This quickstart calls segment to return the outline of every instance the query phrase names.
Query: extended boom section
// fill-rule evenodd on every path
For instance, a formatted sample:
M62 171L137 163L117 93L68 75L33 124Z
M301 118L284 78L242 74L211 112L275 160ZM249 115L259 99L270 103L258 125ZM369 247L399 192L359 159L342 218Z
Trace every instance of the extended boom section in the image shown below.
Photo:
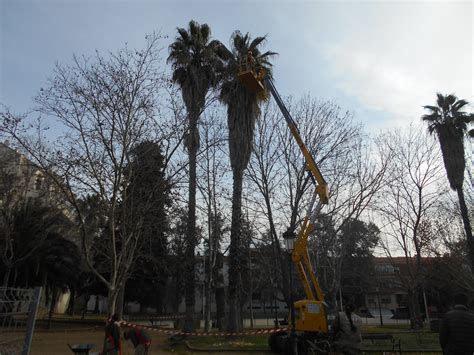
M295 122L288 111L271 79L267 75L264 79L266 87L271 93L281 111L294 138L303 154L307 168L316 185L308 210L297 237L292 255L292 259L295 264L306 295L306 299L294 302L295 312L295 326L296 330L316 334L327 334L328 328L325 310L324 296L315 275L310 261L307 244L309 237L314 229L316 217L323 205L328 203L328 189L327 184L312 156L301 138L299 131ZM318 196L319 202L315 203Z
M324 297L311 265L308 252L307 243L309 237L314 229L315 219L323 204L328 204L328 191L327 184L315 162L313 157L302 140L295 122L287 109L271 79L266 76L265 81L266 87L268 88L280 109L292 134L301 150L305 159L307 167L313 178L316 183L316 187L305 218L301 226L292 256L292 260L296 265L300 279L302 281L306 296L308 300L324 301ZM319 196L319 201L316 205L316 196Z
M315 162L313 157L304 143L299 133L297 126L283 102L271 79L266 76L265 81L266 86L270 91L281 111L292 134L304 156L308 170L310 171L316 182L316 190L322 204L328 204L328 189L327 184Z
M298 234L292 254L292 260L296 267L305 292L305 299L294 302L294 308L295 312L293 333L297 332L297 352L286 332L273 333L269 340L270 347L274 352L288 354L306 354L310 347L314 353L327 353L330 347L328 340L328 325L325 308L324 296L311 264L308 251L308 238L314 232L316 218L324 204L328 204L328 189L327 184L312 156L303 141L296 124L282 100L270 77L265 75L261 68L254 68L246 63L239 74L240 82L252 93L259 94L266 88L272 95L280 109L290 130L304 157L307 169L315 185L315 189L306 214Z

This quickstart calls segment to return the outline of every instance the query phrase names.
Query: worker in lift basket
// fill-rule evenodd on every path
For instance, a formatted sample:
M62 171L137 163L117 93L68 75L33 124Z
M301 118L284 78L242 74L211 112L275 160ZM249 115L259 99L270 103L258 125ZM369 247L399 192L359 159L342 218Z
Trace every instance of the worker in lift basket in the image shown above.
M246 63L247 69L250 70L254 69L255 63L255 59L251 50L248 50L247 54Z
M354 305L350 304L346 304L344 312L339 312L335 320L333 327L335 343L337 350L349 355L354 354L360 354L361 340L362 342L361 332L362 322L361 318L353 313L355 309Z

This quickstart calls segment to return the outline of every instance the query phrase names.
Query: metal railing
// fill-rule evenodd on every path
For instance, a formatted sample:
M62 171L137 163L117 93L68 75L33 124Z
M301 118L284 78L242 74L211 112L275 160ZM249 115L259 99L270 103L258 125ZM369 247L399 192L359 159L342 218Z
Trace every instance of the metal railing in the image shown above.
M19 354L26 355L30 353L31 344L33 336L35 323L41 295L41 288L30 289L10 288L0 287L0 354L5 355L15 355Z

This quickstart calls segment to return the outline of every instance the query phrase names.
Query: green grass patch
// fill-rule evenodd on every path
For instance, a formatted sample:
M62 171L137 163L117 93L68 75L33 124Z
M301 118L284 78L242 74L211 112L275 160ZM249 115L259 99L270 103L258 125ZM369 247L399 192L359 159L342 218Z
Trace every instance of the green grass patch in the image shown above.
M268 347L268 335L257 336L249 335L247 336L239 336L231 337L233 336L226 337L222 336L198 337L187 337L186 339L190 345L198 347L217 349L247 349L264 348Z
M403 327L399 325L381 327L377 326L365 326L363 330L363 334L391 334L396 345L400 341L402 350L433 350L435 354L441 351L438 339L438 334L425 330L414 332L408 330L408 327ZM252 336L227 337L219 336L211 337L187 337L186 339L190 346L200 349L239 349L243 350L262 349L268 349L268 341L269 335ZM362 348L368 350L392 350L392 340L364 340L362 344Z

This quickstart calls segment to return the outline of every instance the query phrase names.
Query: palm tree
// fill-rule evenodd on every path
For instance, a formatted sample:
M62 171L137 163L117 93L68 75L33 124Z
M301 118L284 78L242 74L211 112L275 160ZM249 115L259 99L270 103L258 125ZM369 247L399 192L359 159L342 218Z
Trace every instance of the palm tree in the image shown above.
M0 274L3 274L3 287L9 286L11 281L14 284L18 276L19 270L30 264L30 260L44 244L48 236L52 231L57 232L61 232L70 228L70 223L66 217L59 209L47 206L37 199L29 199L10 208L4 208L0 209ZM27 274L26 282L29 282Z
M73 242L64 238L59 233L48 233L46 240L38 251L30 258L28 267L34 270L34 279L38 280L42 280L42 286L46 289L50 296L50 306L47 327L50 328L52 315L58 299L61 293L72 289L78 283L78 276L81 271L81 259L78 246Z
M436 132L440 143L444 164L451 189L455 190L458 196L460 208L468 245L472 271L474 272L474 241L471 227L469 219L469 213L465 201L463 189L464 175L466 162L464 152L464 137L467 132L467 125L474 120L474 114L465 112L463 108L468 105L467 101L458 99L455 95L443 95L437 92L437 106L424 106L425 109L429 110L429 113L422 116L422 120L428 122L428 129L431 134Z
M228 331L235 332L240 328L240 296L241 282L240 257L242 240L241 239L241 215L242 193L243 173L247 166L251 155L255 124L260 112L260 104L266 96L248 91L240 82L237 75L241 66L246 60L248 53L251 52L255 65L264 69L267 75L271 75L271 65L268 59L276 53L268 51L262 54L259 50L259 46L263 44L267 37L256 37L253 41L248 33L244 35L237 30L231 37L232 48L229 50L222 46L218 54L226 63L220 94L220 99L227 107L227 114L229 134L229 151L233 178L232 215L231 230L231 241L229 251L229 273L228 304L229 308Z
M184 331L194 331L194 323L193 318L195 298L194 282L195 268L194 253L197 242L196 231L196 158L200 143L198 120L205 107L207 94L217 83L216 67L219 63L215 50L220 43L216 41L210 41L211 30L207 24L200 25L194 21L190 21L188 30L181 28L177 28L178 34L176 39L170 46L170 53L167 61L172 63L173 71L172 80L180 86L188 117L188 131L184 142L189 154L189 184L188 207L188 218L186 254L187 265L185 294L186 316Z

